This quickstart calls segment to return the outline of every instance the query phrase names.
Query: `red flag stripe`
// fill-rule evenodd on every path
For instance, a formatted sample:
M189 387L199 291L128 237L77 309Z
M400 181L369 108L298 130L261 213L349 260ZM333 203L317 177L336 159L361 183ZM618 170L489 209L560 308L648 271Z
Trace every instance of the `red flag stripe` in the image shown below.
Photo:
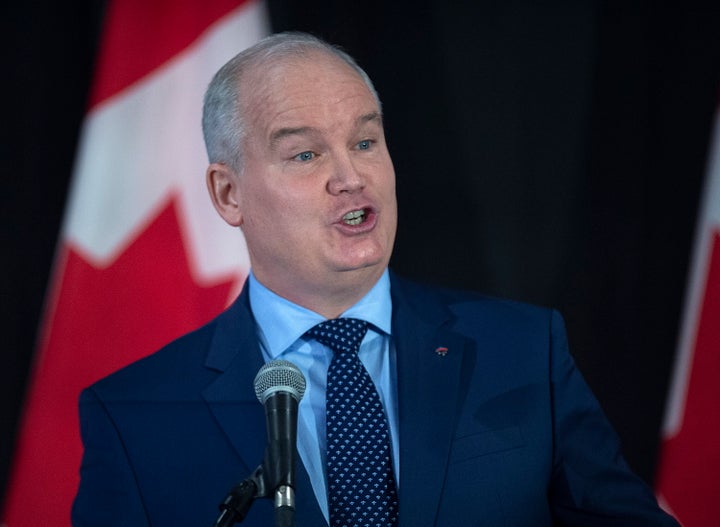
M53 525L68 524L70 505L77 487L81 446L78 435L77 398L81 390L99 378L151 352L178 335L206 321L225 306L234 275L205 287L198 286L191 276L180 232L175 205L172 201L138 238L109 266L100 269L87 261L80 252L67 244L62 249L58 263L58 288L55 307L48 313L47 327L32 383L32 393L25 410L25 425L16 454L16 467L8 494L4 519L10 527L21 527L38 494L42 495L43 518ZM166 315L171 308L173 316Z
M686 527L700 527L712 525L718 518L716 500L720 487L717 475L720 468L720 393L718 387L718 376L720 372L720 231L714 237L705 291L699 319L686 394L686 400L680 429L676 435L665 438L662 449L662 458L658 475L658 489L663 501Z
M230 57L268 32L264 8L259 1L194 0L111 0L95 80L94 108L86 117L68 207L52 280L2 517L2 527L22 527L36 522L63 527L70 524L70 507L77 488L81 451L76 403L81 389L108 373L151 352L168 341L204 323L227 305L247 270L247 256L240 231L222 225L207 198L202 180L206 163L198 117L203 92L212 72ZM91 226L89 233L79 228Z
M235 9L247 4L251 0L215 0L211 2L199 2L195 0L127 0L110 2L98 57L95 80L90 96L89 107L92 108L131 85L160 66L186 48L215 22Z
M720 108L717 114L702 208L699 217L697 237L683 324L671 393L664 427L656 485L660 502L686 527L704 527L718 524L718 508L716 502L720 486L716 475L720 472L720 383Z

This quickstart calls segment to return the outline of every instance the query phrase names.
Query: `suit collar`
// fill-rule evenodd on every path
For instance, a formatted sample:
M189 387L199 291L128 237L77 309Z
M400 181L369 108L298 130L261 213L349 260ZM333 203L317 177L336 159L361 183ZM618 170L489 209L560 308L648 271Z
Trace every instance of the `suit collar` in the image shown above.
M215 322L215 332L207 356L205 366L220 372L225 372L239 356L244 359L251 359L254 355L261 365L261 359L256 336L255 321L249 306L249 289L247 281L239 296L228 309L219 315Z

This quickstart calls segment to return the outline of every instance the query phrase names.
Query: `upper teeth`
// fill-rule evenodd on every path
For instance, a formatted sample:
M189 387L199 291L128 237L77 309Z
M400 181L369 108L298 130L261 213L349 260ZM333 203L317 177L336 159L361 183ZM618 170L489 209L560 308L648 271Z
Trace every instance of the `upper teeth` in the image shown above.
M363 222L364 214L365 214L364 210L353 211L348 213L343 216L343 220L346 224L351 225L357 225Z

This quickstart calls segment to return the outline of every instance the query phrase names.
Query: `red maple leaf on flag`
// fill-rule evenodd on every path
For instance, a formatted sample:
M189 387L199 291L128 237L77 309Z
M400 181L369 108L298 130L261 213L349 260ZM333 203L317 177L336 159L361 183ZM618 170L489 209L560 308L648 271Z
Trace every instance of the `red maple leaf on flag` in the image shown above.
M38 506L37 498L40 494L44 518L69 517L69 508L80 480L78 474L82 450L79 432L77 402L80 391L91 383L125 365L149 354L176 337L208 321L226 307L239 275L224 277L210 284L200 284L192 272L179 225L175 202L171 200L149 224L114 260L104 267L92 263L69 244L62 245L56 267L55 291L46 316L45 331L42 337L16 456L11 486L4 518L12 526L12 518L20 518Z

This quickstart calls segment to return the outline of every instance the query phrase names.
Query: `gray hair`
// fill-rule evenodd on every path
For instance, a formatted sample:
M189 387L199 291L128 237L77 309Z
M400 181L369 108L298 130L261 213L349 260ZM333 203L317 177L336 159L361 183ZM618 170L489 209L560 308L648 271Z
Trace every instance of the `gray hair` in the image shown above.
M205 143L210 163L224 163L240 173L243 163L242 142L247 132L241 105L241 79L255 66L294 57L301 57L312 51L319 51L338 57L352 68L362 79L380 107L380 100L370 78L351 56L341 49L307 33L295 32L284 32L268 36L238 54L224 65L214 76L205 93L203 109L202 126Z

